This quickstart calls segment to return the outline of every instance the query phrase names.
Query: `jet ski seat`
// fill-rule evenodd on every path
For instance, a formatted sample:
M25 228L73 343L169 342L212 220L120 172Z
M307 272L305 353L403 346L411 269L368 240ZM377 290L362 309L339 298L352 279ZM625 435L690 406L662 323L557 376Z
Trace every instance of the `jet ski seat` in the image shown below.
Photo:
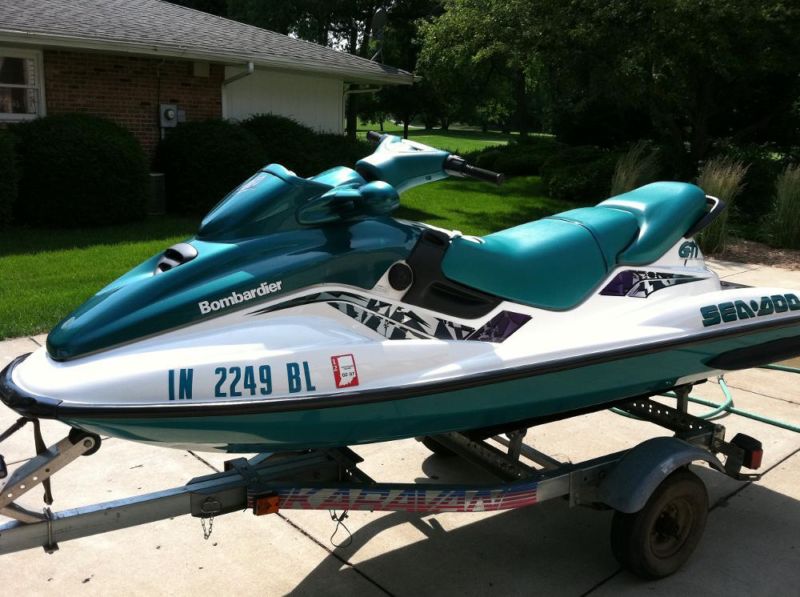
M488 235L480 239L458 237L453 240L442 262L443 274L451 280L512 301L550 310L564 310L572 308L587 298L612 270L619 266L641 266L657 260L678 241L706 211L705 193L695 185L673 182L658 182L603 201L595 207L579 208Z

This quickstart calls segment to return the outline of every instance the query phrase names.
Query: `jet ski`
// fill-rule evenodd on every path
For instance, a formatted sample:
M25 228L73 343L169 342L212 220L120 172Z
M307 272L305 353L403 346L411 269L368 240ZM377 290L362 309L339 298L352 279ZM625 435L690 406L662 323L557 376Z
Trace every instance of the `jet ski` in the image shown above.
M303 179L281 165L267 165L223 199L203 220L195 237L166 249L110 284L54 327L44 347L11 363L0 375L1 401L25 417L57 419L82 432L184 449L233 452L282 452L377 442L456 431L491 432L520 428L691 385L729 370L747 368L800 354L800 300L795 290L724 285L707 265L693 237L716 218L726 206L690 183L663 182L479 238L391 216L406 189L450 177L468 177L499 183L503 176L470 165L458 156L395 136L370 133L378 148L351 168L340 167Z

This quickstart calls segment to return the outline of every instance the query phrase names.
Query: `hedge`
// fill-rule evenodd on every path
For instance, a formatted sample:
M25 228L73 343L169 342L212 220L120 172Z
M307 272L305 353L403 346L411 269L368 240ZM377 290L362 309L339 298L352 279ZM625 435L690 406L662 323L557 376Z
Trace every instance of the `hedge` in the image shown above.
M542 181L549 197L589 204L608 198L614 170L619 154L590 146L577 146L563 149L544 162L541 169Z
M281 164L302 177L312 176L332 167L341 165L352 167L357 160L371 153L374 149L367 141L351 140L341 135L317 133L311 129L289 118L270 114L254 115L240 125L257 137L264 150L268 162Z
M479 167L503 173L508 176L523 176L540 175L542 164L565 147L557 142L551 137L529 137L524 140L513 141L504 146L491 147L483 150L471 156L472 161Z
M57 228L95 226L127 222L144 217L149 188L148 171L145 155L134 136L126 129L108 120L84 114L67 114L46 117L13 126L11 130L18 142L17 149L20 167L19 194L14 216L22 223Z
M158 146L155 163L156 169L164 173L168 211L179 213L202 214L208 211L233 189L268 162L266 155L258 140L251 132L233 123L220 120L183 123L170 131Z
M11 221L14 206L17 200L18 186L18 176L17 159L14 140L12 136L7 132L0 129L0 167L3 171L0 175L0 228L7 226Z

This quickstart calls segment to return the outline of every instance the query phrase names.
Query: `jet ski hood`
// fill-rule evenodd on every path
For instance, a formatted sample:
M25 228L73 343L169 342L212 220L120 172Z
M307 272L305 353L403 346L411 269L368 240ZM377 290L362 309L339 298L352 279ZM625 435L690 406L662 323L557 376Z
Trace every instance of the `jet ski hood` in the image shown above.
M422 228L384 217L399 204L396 190L385 182L368 182L351 168L336 168L309 179L300 178L281 166L272 164L257 173L222 200L204 219L196 236L154 256L116 280L60 322L48 336L47 347L51 359L70 360L274 299L314 284L337 283L371 289L389 267L409 254L420 234Z

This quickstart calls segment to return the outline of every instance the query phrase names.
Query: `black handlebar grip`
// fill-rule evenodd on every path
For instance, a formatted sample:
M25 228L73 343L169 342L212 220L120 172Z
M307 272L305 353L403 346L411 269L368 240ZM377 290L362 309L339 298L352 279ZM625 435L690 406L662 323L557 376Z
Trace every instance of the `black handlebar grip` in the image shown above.
M383 140L384 135L375 131L369 131L366 136L367 141L374 143L379 143Z
M505 175L466 164L463 166L463 172L465 175L475 179L481 180L498 185L504 184L505 179Z

